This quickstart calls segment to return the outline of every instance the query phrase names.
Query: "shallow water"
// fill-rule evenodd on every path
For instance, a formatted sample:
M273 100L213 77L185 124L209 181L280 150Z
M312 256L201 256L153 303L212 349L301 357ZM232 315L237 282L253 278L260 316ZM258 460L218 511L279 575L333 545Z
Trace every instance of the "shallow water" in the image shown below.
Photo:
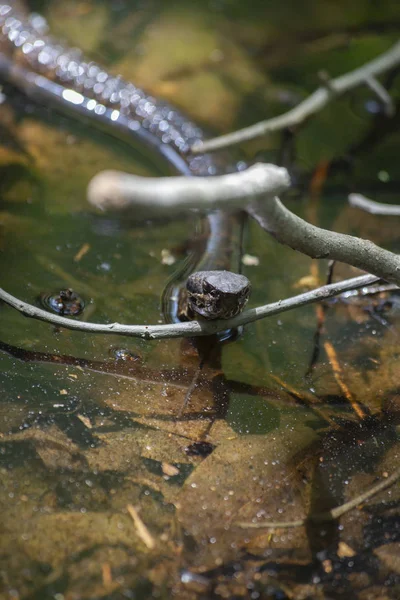
M191 342L176 340L154 342L73 332L25 318L2 303L0 434L2 536L0 576L4 598L212 598L377 597L384 586L390 599L399 591L397 487L377 495L365 509L350 512L338 522L298 529L244 530L237 523L250 520L288 521L340 505L396 469L398 462L398 313L394 299L383 297L376 301L329 304L318 358L310 377L305 377L313 354L317 315L314 305L247 326L240 340L222 347L206 366L182 416L181 407L200 360ZM158 96L162 95L212 131L223 132L288 109L318 86L317 71L325 69L334 77L387 49L396 37L394 4L305 2L301 11L294 2L253 3L250 10L238 2L76 2L32 2L49 20L54 32ZM95 213L85 201L86 185L96 172L109 167L154 177L164 172L157 158L32 103L5 86L6 102L1 106L0 191L2 196L0 254L3 289L35 305L40 295L70 287L82 295L87 307L80 319L96 322L161 323L160 295L167 280L182 259L193 219L140 221ZM396 116L389 124L368 90L360 90L329 107L284 145L280 134L241 149L246 159L282 162L291 168L296 187L284 202L299 215L323 227L367 238L399 252L399 219L368 216L346 205L348 191L356 191L385 202L398 201ZM276 243L254 223L249 223L244 252L259 259L259 265L242 267L253 284L251 307L278 300L325 281L327 267ZM336 377L324 343L333 345L348 394ZM170 250L178 261L172 265L162 264L162 250ZM337 278L353 276L356 271L342 265L335 270ZM387 78L395 101L399 98L398 80ZM366 419L360 419L353 407L360 403ZM126 360L114 358L121 347Z

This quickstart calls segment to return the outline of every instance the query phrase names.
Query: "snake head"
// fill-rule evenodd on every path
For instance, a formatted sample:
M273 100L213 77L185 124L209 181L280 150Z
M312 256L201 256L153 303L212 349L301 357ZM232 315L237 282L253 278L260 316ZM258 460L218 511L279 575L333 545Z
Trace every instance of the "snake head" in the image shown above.
M194 273L188 277L186 285L188 301L189 306L192 311L209 320L216 319L228 319L234 317L242 311L248 300L251 289L251 285L249 280L245 276L228 271L200 271Z

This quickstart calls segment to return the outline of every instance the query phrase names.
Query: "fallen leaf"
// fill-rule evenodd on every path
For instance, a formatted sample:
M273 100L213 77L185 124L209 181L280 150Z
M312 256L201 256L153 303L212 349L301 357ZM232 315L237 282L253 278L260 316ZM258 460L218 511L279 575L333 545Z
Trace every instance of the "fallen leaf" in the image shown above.
M301 455L316 438L315 432L307 427L283 429L277 433L264 436L251 435L241 437L231 442L224 442L207 458L203 461L187 479L178 498L179 506L178 517L186 532L196 540L197 546L190 559L198 565L207 566L218 564L237 554L237 548L259 535L261 531L240 529L236 524L240 521L264 520L273 521L283 521L301 518L306 514L305 489L301 472L297 467L296 457ZM299 546L303 548L307 545L302 529L286 531L281 534L272 536L271 547Z

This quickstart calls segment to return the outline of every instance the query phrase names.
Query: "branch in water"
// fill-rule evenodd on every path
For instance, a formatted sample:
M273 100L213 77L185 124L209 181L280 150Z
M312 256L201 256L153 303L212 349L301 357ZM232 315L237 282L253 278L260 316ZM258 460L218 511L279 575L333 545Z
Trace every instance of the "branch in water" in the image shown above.
M320 523L328 522L336 520L351 510L364 503L375 495L391 486L400 479L400 468L390 476L351 500L343 504L328 511L320 513L312 514L307 517L295 521L279 522L246 522L238 523L238 527L249 529L257 529L268 528L272 529L281 528L295 528L305 526L307 522Z
M289 210L276 198L269 198L267 203L255 202L246 209L260 225L280 242L315 259L328 259L343 262L373 274L387 281L400 285L400 256L379 247L368 240L334 232L314 226L297 216Z
M193 321L174 324L156 325L126 325L117 323L107 324L100 324L77 321L48 312L26 303L4 291L0 287L0 299L25 316L43 321L58 327L89 333L114 334L133 337L137 337L149 340L210 335L232 328L236 328L263 318L268 317L335 296L349 290L361 288L376 282L378 278L371 275L365 275L333 284L327 285L305 293L284 300L247 310L232 319L215 321Z
M157 179L132 177L137 187L137 193L129 183L130 194L129 199L130 210L136 210L136 206L143 211L146 203L151 202L153 209L157 206L162 210L193 208L208 210L217 206L233 207L237 208L239 204L249 212L262 227L282 243L313 258L325 258L346 263L375 275L387 281L400 285L400 257L375 245L370 241L322 229L308 223L294 214L283 205L277 197L272 195L272 189L279 188L284 189L289 186L289 176L286 169L270 165L258 164L242 172L221 176L200 178L186 177L178 177ZM104 207L110 206L105 197L98 202ZM130 180L131 176L121 175Z
M394 216L400 216L400 205L395 205L380 203L371 200L360 194L353 193L348 196L349 204L353 207L355 207L365 211L371 214L377 215Z
M301 125L306 119L320 111L330 102L337 97L363 84L370 86L375 77L393 68L400 63L400 42L397 42L393 47L373 60L349 73L343 75L335 79L329 80L328 84L319 88L311 95L294 108L283 114L229 134L205 141L195 143L191 149L193 153L201 153L213 151L237 145L249 140L263 136L290 127ZM377 93L376 84L373 92ZM381 86L379 90L382 96Z
M96 175L89 184L87 193L89 202L101 210L124 210L132 207L136 214L140 212L148 214L153 211L169 213L196 208L207 211L215 209L239 209L245 207L251 199L280 194L290 186L290 178L287 170L272 164L263 164L259 163L242 172L216 177L175 177L149 178L132 175L116 171L105 171Z

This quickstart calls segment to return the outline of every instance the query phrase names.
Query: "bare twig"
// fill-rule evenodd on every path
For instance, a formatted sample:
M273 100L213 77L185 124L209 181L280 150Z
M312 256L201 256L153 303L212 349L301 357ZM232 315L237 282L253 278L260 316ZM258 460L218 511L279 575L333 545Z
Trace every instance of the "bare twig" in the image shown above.
M234 328L302 306L329 298L349 290L360 288L376 282L378 278L372 275L365 275L319 288L284 300L247 310L232 319L215 321L194 321L162 325L126 325L117 323L105 324L89 323L78 321L51 313L24 302L0 288L0 299L25 316L43 321L59 327L89 333L111 334L142 338L149 340L210 335L227 329Z
M268 120L262 121L244 129L203 142L197 142L192 148L193 153L209 152L236 145L255 138L264 136L270 133L302 124L308 118L321 110L336 97L358 86L372 81L370 80L391 69L400 63L400 42L397 42L393 47L376 58L351 72L329 81L329 85L323 85L307 98L294 108L283 114Z
M198 385L200 376L204 365L204 360L202 360L199 365L187 390L185 395L184 400L178 414L178 419L182 418L189 403L191 399L192 394Z
M328 307L328 303L317 305L316 310L317 324L313 339L313 351L311 356L310 363L305 374L305 378L309 378L318 361L320 350L321 339L325 324ZM326 286L332 282L335 263L335 261L329 261L327 273Z
M395 205L380 203L371 200L360 194L353 193L348 196L349 204L353 207L355 207L365 211L371 214L377 215L394 216L400 216L400 205Z
M395 113L395 107L392 99L389 93L385 88L375 77L371 76L366 79L366 84L372 92L376 95L379 100L383 105L384 113L387 117L393 117Z
M98 174L91 180L88 189L88 201L102 210L122 210L132 207L136 213L141 211L147 213L155 211L159 214L165 212L169 213L196 208L206 211L220 208L235 209L244 207L251 199L280 194L290 186L290 178L287 170L272 164L263 164L259 163L242 172L216 177L181 177L147 178L114 171L105 171Z
M304 406L306 406L317 415L322 420L328 423L332 429L340 429L340 425L319 407L320 401L318 397L309 392L305 392L304 390L299 391L295 388L279 377L273 374L270 374L270 378L277 382L281 387L299 403Z
M346 399L359 419L364 419L370 414L354 396L352 392L345 382L343 375L343 369L342 369L333 345L329 341L325 341L324 348L332 368L335 379L342 392L343 395Z
M322 229L310 224L291 212L275 196L264 203L256 202L249 206L247 210L263 228L275 237L279 242L316 259L326 258L346 263L363 270L374 274L385 280L400 285L400 256L383 249L375 245L371 241Z
M320 513L312 514L304 518L295 521L279 522L247 522L238 523L239 528L258 529L267 528L271 529L282 528L295 528L304 526L307 522L322 523L336 520L345 514L371 498L375 495L391 486L400 479L400 469L397 469L392 475L377 484L351 500L339 506L327 511Z
M146 525L145 525L138 512L132 504L127 504L126 508L133 521L137 531L138 535L144 543L148 549L153 550L156 546L154 538L151 535Z

